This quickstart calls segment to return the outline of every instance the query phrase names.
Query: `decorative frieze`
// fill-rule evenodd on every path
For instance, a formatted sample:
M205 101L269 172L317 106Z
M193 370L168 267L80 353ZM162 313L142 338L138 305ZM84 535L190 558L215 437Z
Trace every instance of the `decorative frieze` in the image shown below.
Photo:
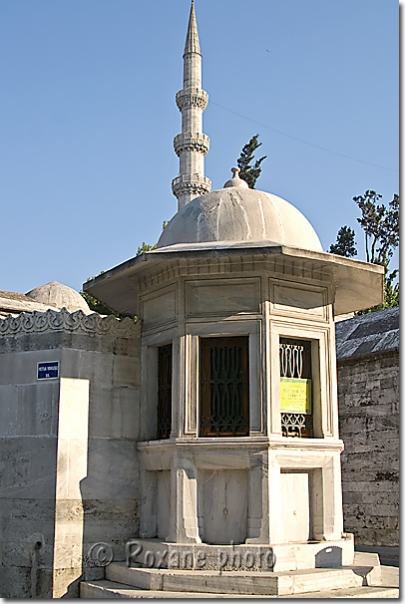
M67 331L95 335L108 335L127 338L134 338L140 335L140 322L135 323L131 318L119 319L111 315L104 317L96 313L87 315L80 310L70 314L64 307L61 311L48 310L45 312L22 313L17 316L8 315L6 318L0 320L0 336L4 336L61 331Z

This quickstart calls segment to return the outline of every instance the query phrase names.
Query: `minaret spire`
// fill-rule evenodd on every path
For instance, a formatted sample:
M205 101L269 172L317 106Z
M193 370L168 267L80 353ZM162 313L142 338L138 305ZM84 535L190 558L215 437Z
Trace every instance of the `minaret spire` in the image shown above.
M202 114L208 103L208 94L202 89L201 64L202 59L194 5L194 0L192 0L186 40L183 58L184 65L183 70L183 89L176 94L176 103L182 115L182 132L174 138L174 149L180 160L179 176L173 180L172 185L173 194L177 197L179 210L197 196L211 191L211 181L204 176L204 157L209 150L210 140L208 136L202 133Z
M201 55L200 45L194 5L194 0L192 0L189 22L184 53L184 55L188 53L196 53Z

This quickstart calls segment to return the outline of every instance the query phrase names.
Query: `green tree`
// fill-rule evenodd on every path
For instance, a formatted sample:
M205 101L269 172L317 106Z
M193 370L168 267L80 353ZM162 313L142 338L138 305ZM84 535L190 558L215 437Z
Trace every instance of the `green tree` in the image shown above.
M347 226L344 226L339 229L336 240L336 244L331 244L330 247L329 252L346 257L352 257L358 254L357 253L355 238L355 234L354 230Z
M136 256L138 256L144 253L145 252L150 251L156 248L157 244L156 242L154 245L145 244L147 243L143 242L142 242L141 246L138 246Z
M398 273L398 268L389 272L389 265L395 251L399 244L399 195L395 194L387 206L380 202L382 196L372 190L366 190L364 195L353 197L361 212L361 217L356 219L364 232L365 252L367 262L381 265L385 268L384 291L384 302L369 309L361 311L356 314L364 314L399 305L399 284L396 280ZM354 231L348 227L342 227L338 232L336 244L332 244L329 251L347 257L351 258L354 244Z
M395 282L398 274L398 269L389 272L389 265L395 250L399 244L399 197L396 193L387 206L377 203L382 199L381 195L372 190L367 190L363 196L353 197L361 212L361 217L357 219L364 232L365 241L366 261L381 265L385 267L384 294L384 303L358 313L363 314L399 305L399 282Z
M387 206L378 203L382 196L372 190L367 190L363 196L354 197L353 199L361 211L361 217L357 219L363 230L365 235L365 244L366 258L367 262L384 265L387 268L395 250L399 244L399 197L396 193L392 200Z
M237 162L237 164L240 169L239 177L247 182L250 188L254 189L257 180L261 173L261 163L268 156L264 156L257 160L256 159L253 165L255 151L263 144L258 142L259 135L255 134L243 148Z

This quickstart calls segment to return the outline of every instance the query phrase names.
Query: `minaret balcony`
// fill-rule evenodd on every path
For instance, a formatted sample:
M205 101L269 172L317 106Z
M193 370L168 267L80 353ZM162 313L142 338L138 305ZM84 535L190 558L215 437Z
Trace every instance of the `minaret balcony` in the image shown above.
M198 108L204 111L207 107L209 96L207 92L202 89L198 88L189 88L179 91L176 95L176 103L180 111L189 108Z
M200 174L196 173L191 175L180 175L172 180L172 190L175 196L178 197L185 193L189 193L195 196L203 195L210 192L212 184L210 179Z
M204 156L208 153L210 146L210 138L206 134L202 133L181 133L174 138L174 150L179 157L181 153L186 152L197 152L203 154Z

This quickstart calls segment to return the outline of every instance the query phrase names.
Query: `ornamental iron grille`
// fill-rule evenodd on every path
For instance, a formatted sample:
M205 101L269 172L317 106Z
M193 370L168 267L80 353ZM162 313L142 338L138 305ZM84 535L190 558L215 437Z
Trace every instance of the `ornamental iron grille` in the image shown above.
M248 337L230 337L226 338L201 338L200 353L200 374L201 378L200 387L200 435L220 437L233 436L249 436L249 394Z
M280 399L282 437L313 437L312 401L311 341L280 338Z
M172 343L158 348L158 402L157 425L158 439L165 439L170 438L171 426L172 372Z

